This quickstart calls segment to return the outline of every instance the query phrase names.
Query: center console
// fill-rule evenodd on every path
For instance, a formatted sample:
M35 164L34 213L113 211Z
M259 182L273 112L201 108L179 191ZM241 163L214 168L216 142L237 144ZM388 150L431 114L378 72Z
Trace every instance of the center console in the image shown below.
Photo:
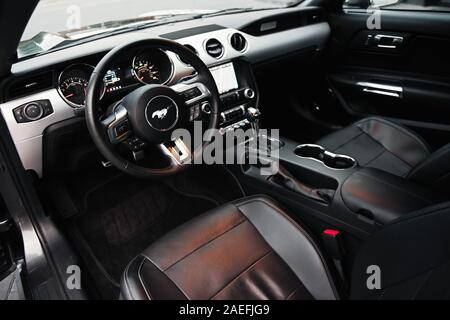
M376 169L364 168L359 167L357 160L347 155L330 152L321 146L312 144L300 145L288 139L282 138L278 158L273 160L278 162L279 170L271 176L262 175L257 165L242 165L238 168L234 168L246 187L253 193L261 193L268 194L293 208L303 216L310 215L315 219L320 219L326 227L338 228L349 233L362 238L367 236L382 228L385 224L419 209L429 206L440 201L436 196L427 190L403 178Z
M249 64L240 60L235 61L212 67L210 70L216 82L221 100L221 106L219 122L219 129L222 134L238 128L242 128L250 126L250 122L247 118L247 112L248 108L257 108L259 99L256 82ZM207 105L202 105L202 111L207 114L210 112Z

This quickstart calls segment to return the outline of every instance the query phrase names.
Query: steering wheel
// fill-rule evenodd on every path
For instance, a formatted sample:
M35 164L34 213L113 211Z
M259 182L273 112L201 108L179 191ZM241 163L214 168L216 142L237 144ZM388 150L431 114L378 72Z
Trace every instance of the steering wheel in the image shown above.
M187 168L197 157L201 157L202 150L209 142L214 134L212 130L205 130L202 144L194 148L189 148L187 143L179 137L173 137L174 131L178 129L187 129L189 125L191 108L197 108L197 113L200 104L208 102L211 110L209 123L207 129L217 128L220 98L215 82L208 68L198 56L184 46L176 42L168 40L155 38L138 41L119 46L110 51L98 64L90 78L86 94L86 105L85 114L88 129L93 140L102 155L116 167L126 173L138 177L154 177L171 175ZM196 71L196 75L186 81L170 86L156 84L144 85L131 92L109 109L104 117L100 118L100 91L104 76L111 64L116 58L129 51L142 48L155 49L173 52L192 67ZM125 144L136 154L142 155L144 147L151 145L158 146L164 157L169 160L169 166L162 168L149 168L138 163L121 156L117 149L118 144Z

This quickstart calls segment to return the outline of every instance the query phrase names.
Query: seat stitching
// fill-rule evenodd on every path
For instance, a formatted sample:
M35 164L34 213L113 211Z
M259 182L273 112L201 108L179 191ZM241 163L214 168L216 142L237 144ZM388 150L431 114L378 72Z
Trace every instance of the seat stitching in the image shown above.
M357 122L356 125L357 127L360 124L366 123L372 121L377 121L383 123L383 124L392 128L397 129L402 132L413 140L414 140L420 144L422 148L426 151L426 153L430 154L430 149L429 147L423 139L423 138L418 135L414 132L403 126L392 122L382 118L376 117L371 117L364 120Z
M244 217L240 222L221 233L206 242L201 244L201 245L188 253L164 269L164 271L166 271L186 258L202 248L216 240L232 230L236 228L248 220Z
M139 278L148 296L149 294L146 289L146 287L141 277L141 273L140 272L146 258L148 261L148 262L152 264L162 273L177 287L186 298L187 299L189 299L189 297L183 289L171 278L155 263L148 257L146 255L142 254L141 255L145 258L138 272L139 274Z
M220 293L234 282L236 281L243 275L249 271L255 266L272 253L274 253L273 249L271 249L258 258L247 267L244 269L232 279L225 285L214 294L212 295L210 299L212 299L218 295Z
M304 284L300 281L300 285L295 289L294 290L294 291L287 295L287 297L283 300L288 300L297 292L302 288L306 289L307 290Z
M382 152L368 162L363 166L367 167L368 166L374 161L381 157L386 151L387 150L383 150Z
M364 135L365 134L369 137L375 142L386 150L386 152L390 153L391 154L401 161L406 164L410 167L410 169L416 165L414 165L409 163L405 160L401 158L390 150L379 141L377 140L371 135L362 129L361 128L359 129L363 131Z
M410 167L411 167L415 166L407 162L403 159L399 157L399 156L395 154L385 147L382 143L377 140L372 136L369 134L365 132L364 132L367 136L371 138L372 140L385 149L385 152L387 152L391 154L398 159Z
M292 296L297 292L298 292L301 287L302 286L298 287L295 289L289 294L287 296L284 300L289 300L291 296Z
M344 143L340 145L332 150L329 150L333 152L334 152L339 149L351 142L355 140L363 134L365 134L365 132L358 127L358 128L361 132L355 136L348 140Z

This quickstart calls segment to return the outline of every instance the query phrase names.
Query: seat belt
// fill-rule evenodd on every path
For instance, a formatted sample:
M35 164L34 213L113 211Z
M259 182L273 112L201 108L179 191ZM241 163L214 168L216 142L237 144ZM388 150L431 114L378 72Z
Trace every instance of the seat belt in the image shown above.
M322 238L325 249L328 255L332 258L336 268L345 286L347 286L346 278L344 273L343 262L343 256L345 255L345 251L342 242L342 235L341 231L332 229L327 229L322 232Z

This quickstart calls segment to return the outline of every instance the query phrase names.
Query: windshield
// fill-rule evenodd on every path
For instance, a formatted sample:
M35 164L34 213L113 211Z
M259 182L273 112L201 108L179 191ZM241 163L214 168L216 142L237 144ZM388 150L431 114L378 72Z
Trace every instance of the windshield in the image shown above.
M18 52L18 58L48 51L54 48L69 45L72 41L90 37L112 30L123 29L125 26L143 24L150 26L152 22L169 22L208 15L225 14L241 10L256 10L294 6L302 0L162 0L158 1L154 0L41 0L31 18L22 37Z

